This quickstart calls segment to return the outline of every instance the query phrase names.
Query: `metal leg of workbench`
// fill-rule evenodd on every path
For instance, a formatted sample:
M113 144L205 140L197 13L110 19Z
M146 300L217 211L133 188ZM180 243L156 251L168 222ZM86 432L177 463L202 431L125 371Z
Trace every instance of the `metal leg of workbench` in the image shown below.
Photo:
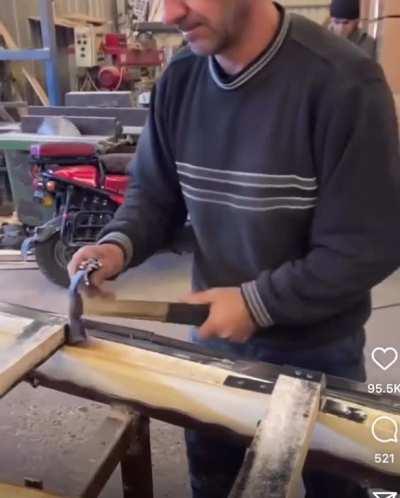
M144 416L139 416L139 420L136 420L131 432L131 440L129 448L121 460L121 470L123 486L123 494L124 498L153 498L153 485L150 438L150 429L149 418Z
M84 446L79 453L79 457L82 462L87 462L95 461L95 465L91 469L86 482L79 493L79 498L97 498L100 493L129 447L132 433L136 433L138 421L140 416L126 408L122 406L113 409L110 414L106 417L101 426L91 440L86 442Z

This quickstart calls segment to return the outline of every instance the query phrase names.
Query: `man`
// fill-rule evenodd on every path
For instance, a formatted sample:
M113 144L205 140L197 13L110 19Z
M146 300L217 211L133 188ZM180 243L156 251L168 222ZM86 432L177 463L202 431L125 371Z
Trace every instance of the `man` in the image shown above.
M359 28L360 17L359 0L332 0L330 8L331 22L330 20L329 29L337 35L348 39L369 55L372 59L376 59L376 41L364 31Z
M164 0L166 23L179 25L190 46L169 65L153 93L149 119L140 140L134 172L125 203L104 231L98 245L81 249L71 261L70 274L89 257L99 257L104 267L93 275L94 286L119 273L127 266L136 266L163 247L176 229L182 226L189 212L197 244L194 255L193 292L186 301L211 304L210 317L193 337L196 341L244 358L299 366L364 381L364 325L370 314L370 288L390 274L400 264L400 177L396 123L392 99L380 67L346 42L300 16L291 16L270 0ZM197 498L226 498L243 460L245 449L224 438L215 438L194 430L186 432L193 496ZM305 475L308 498L356 497L355 489L345 481L335 484L323 476Z

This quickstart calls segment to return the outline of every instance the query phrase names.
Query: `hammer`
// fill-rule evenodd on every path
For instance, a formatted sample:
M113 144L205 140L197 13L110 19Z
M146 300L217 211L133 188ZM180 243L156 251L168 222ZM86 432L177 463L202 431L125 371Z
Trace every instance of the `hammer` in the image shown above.
M76 344L86 341L88 336L82 318L83 314L89 314L101 316L117 317L189 325L200 327L208 317L210 309L209 305L195 305L183 303L129 300L119 300L111 298L99 297L91 298L80 292L83 286L90 287L90 275L101 267L99 261L92 259L79 269L77 273L72 277L69 289L69 323L67 339L68 344Z

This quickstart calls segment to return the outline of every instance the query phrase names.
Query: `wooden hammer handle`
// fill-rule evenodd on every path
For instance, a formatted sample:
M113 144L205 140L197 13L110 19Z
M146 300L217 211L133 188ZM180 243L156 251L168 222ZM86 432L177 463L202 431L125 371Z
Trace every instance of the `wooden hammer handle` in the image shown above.
M90 314L102 316L120 317L134 319L156 321L197 326L201 326L208 317L210 307L207 305L198 305L182 303L142 301L130 300L116 300L100 297L88 298L83 295L84 307L84 314Z

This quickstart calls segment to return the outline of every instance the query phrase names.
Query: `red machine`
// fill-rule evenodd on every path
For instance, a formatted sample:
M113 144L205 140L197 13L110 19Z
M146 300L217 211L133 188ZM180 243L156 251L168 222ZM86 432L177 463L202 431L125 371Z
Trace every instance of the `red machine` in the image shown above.
M164 63L164 52L144 42L142 44L139 37L135 45L129 45L127 36L123 34L113 33L107 33L105 37L102 47L104 53L109 62L108 64L100 68L97 78L101 87L108 90L119 90L123 84L127 84L135 79L134 70L141 67L150 67L154 68L160 66Z
M36 229L35 234L25 245L25 249L34 246L38 266L49 279L60 285L68 286L67 266L74 252L80 247L95 242L99 232L112 218L118 206L122 204L128 181L128 166L133 158L133 154L112 154L97 156L95 147L89 144L75 143L49 143L31 146L31 157L34 193L34 198L44 206L53 210L54 217L46 224Z

